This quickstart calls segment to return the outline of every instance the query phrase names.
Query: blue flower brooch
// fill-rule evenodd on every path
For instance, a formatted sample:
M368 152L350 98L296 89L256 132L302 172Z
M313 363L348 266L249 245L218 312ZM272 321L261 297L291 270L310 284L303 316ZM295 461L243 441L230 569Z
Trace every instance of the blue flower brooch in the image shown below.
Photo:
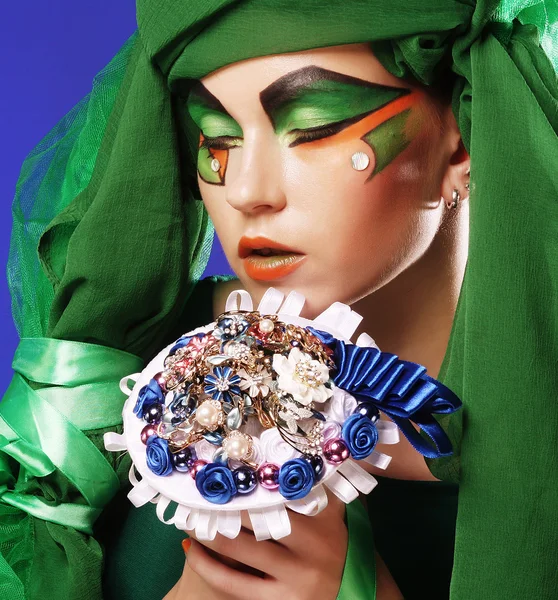
M194 530L200 539L213 539L218 532L232 538L241 530L240 510L248 510L257 539L279 539L291 532L287 508L310 515L319 513L328 503L324 485L346 503L373 489L377 482L357 461L385 470L390 460L376 445L398 443L400 431L420 454L432 458L451 455L451 443L433 415L453 413L462 403L452 391L427 375L424 367L379 350L368 334L362 334L354 345L349 340L362 318L348 306L336 302L312 322L299 317L305 298L295 291L286 296L270 287L255 311L247 291L231 292L224 312L215 323L188 333L157 355L142 372L122 379L121 390L129 396L123 410L124 434L105 433L105 447L112 451L128 450L132 459L130 500L137 506L154 501L159 519L185 530Z

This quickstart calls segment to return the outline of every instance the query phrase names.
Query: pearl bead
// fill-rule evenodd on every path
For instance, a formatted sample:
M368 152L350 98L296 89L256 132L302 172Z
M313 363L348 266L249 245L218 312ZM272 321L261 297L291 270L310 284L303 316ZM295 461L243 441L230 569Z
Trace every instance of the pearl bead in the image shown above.
M238 493L242 494L246 494L251 492L256 488L257 484L256 472L248 467L241 467L233 471L233 476L235 483L237 487Z
M198 472L208 463L204 460L198 459L193 464L189 472L190 472L191 477L195 480L196 477Z
M269 333L273 332L275 326L274 322L270 319L264 319L260 321L258 326L260 331L263 333Z
M177 471L184 472L190 472L196 462L196 458L195 451L189 448L184 448L178 452L171 454L173 464Z
M142 429L140 436L141 441L145 444L147 444L147 440L153 435L157 435L157 432L156 425L151 423L147 425Z
M368 402L360 402L357 406L354 412L360 414L369 418L372 422L376 422L379 417L379 412L377 408L372 404Z
M195 418L197 422L201 425L205 427L210 427L217 424L219 417L220 409L210 401L204 401L198 408L196 412Z
M337 465L342 463L348 458L350 453L346 444L342 439L338 438L336 439L331 439L325 442L323 448L323 453L326 460L331 463Z
M322 477L324 473L325 467L324 461L321 456L317 455L307 455L303 457L311 466L314 472L315 481L319 481Z
M145 421L151 424L156 423L160 421L163 414L163 404L158 402L151 405L144 411L143 418Z
M163 372L159 372L153 376L153 378L157 383L163 392L167 392L167 381L165 376Z
M249 441L245 438L241 436L230 436L223 441L223 447L225 451L230 458L239 460L246 457L249 451Z
M276 490L279 486L279 481L278 483L280 467L275 464L266 462L261 464L257 471L257 477L260 484L266 489L271 490Z

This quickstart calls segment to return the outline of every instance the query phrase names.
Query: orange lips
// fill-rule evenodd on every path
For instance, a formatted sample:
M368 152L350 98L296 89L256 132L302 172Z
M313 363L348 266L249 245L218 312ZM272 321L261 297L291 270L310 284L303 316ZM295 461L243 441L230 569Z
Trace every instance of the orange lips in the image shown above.
M261 236L250 238L243 236L239 242L238 251L238 255L243 261L246 274L252 279L262 281L270 281L279 279L284 277L296 270L304 261L306 256L282 244ZM254 253L254 250L264 250L262 249L277 250L277 254L265 256Z
M306 257L301 255L291 254L275 256L268 257L253 255L243 260L246 274L254 280L266 281L270 281L282 278L296 270L302 263Z

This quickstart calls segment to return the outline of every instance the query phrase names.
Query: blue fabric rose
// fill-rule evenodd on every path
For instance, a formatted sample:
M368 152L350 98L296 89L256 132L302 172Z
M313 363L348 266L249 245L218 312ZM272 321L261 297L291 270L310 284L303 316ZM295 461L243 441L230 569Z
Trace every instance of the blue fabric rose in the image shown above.
M198 472L195 479L197 489L204 498L208 501L217 504L225 504L237 493L237 489L232 472L228 467L218 463L209 463Z
M310 491L314 484L314 471L309 462L301 458L297 458L285 462L281 467L278 478L279 486L279 491L283 497L289 500L296 500L305 497Z
M369 456L373 451L378 440L378 433L375 425L367 416L357 413L350 416L343 425L342 430L342 438L346 443L352 457L356 460L360 460Z
M146 460L148 468L155 474L161 476L167 476L171 474L173 469L172 464L172 459L167 440L154 436L149 436L146 446Z
M163 392L155 379L151 379L149 383L140 389L135 407L133 412L140 418L143 418L145 411L152 405L156 403L164 403L164 396Z

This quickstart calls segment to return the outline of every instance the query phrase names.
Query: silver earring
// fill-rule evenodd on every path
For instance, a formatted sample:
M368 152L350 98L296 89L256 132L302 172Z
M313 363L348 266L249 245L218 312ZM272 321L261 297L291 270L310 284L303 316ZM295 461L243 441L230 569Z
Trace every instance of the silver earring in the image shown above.
M213 172L217 172L220 170L221 166L220 162L218 159L214 158L211 162L211 163L210 167Z
M353 154L351 158L352 168L357 171L364 171L368 167L370 163L370 159L366 153L360 151Z
M452 193L452 201L450 202L446 202L446 205L448 209L454 209L457 207L460 200L461 199L459 191L455 188Z

